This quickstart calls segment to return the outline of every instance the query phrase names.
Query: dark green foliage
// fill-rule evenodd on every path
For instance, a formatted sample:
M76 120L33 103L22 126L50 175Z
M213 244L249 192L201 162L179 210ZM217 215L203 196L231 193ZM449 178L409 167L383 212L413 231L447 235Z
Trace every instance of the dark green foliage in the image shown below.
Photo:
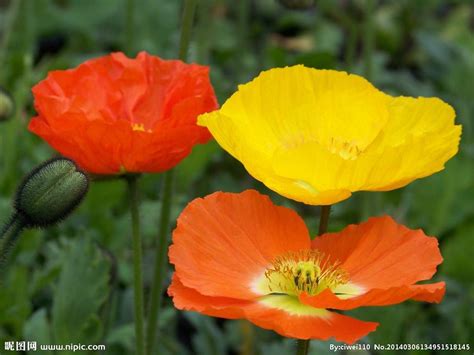
M313 0L278 0L279 3L289 9L307 9L313 6L315 1Z

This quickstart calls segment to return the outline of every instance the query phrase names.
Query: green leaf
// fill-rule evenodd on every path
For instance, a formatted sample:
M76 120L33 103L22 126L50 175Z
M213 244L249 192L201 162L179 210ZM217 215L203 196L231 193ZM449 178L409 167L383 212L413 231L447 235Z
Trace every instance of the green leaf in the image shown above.
M16 265L6 269L8 272L5 279L0 286L0 325L7 326L11 329L12 335L16 337L20 336L24 323L30 314L31 310L31 303L29 299L28 289L29 279L27 267ZM5 270L5 269L2 269L2 275Z
M24 337L27 341L34 341L38 344L51 344L52 342L50 330L50 326L45 309L41 308L32 315L25 324L23 333ZM52 354L48 351L43 354ZM29 354L33 354L31 351Z
M63 260L63 265L54 297L52 313L52 317L54 341L59 344L76 343L90 344L96 342L101 337L101 322L97 315L109 292L108 282L110 265L107 260L85 236L71 243L65 252Z

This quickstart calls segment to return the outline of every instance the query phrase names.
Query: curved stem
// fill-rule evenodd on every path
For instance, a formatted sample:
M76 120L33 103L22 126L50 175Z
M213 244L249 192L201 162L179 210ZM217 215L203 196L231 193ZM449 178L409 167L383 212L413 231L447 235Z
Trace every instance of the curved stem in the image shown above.
M320 221L319 225L318 236L323 234L327 232L328 225L330 213L331 205L326 205L328 206L321 206ZM307 355L309 350L310 340L306 340L300 339L297 343L297 355Z
M136 349L136 355L144 355L144 339L143 292L142 259L142 246L140 230L139 205L138 192L138 176L132 175L127 177L127 181L128 185L132 223L133 253L134 281L134 301L135 323Z
M173 172L169 171L164 175L162 195L162 206L160 222L159 238L155 263L153 283L150 302L150 312L147 331L147 355L153 355L156 334L157 330L159 314L162 299L163 287L163 281L166 274L166 253L168 246L168 231L172 197L172 192ZM184 0L179 49L179 59L186 61L190 40L197 0Z
M0 266L3 264L7 257L8 252L10 247L15 241L25 226L25 222L21 215L17 212L15 212L7 223L3 227L0 233Z
M153 352L156 337L156 333L158 322L158 315L160 311L163 295L163 282L166 275L166 253L168 245L168 234L171 208L172 202L173 180L173 171L169 171L164 174L162 189L162 200L157 251L154 268L154 279L150 297L150 309L147 332L147 354L151 355Z

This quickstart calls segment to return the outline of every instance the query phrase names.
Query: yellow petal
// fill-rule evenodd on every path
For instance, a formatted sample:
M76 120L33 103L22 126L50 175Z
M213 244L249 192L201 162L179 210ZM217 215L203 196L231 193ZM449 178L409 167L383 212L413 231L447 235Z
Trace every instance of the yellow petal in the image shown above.
M454 130L461 130L454 125L455 115L455 111L451 106L439 99L434 97L430 98L418 97L420 98L406 97L391 97L389 104L389 112L390 118L371 148L372 151L377 149L382 150L387 146L397 146L402 144L411 137L418 137L428 134L432 135L432 139L437 139L438 135Z
M356 160L346 160L323 149L315 143L305 144L291 150L280 150L274 160L275 171L281 176L291 179L304 181L318 190L322 191L330 189L345 189L351 191L383 191L395 189L406 185L415 179L427 176L443 169L445 162L457 152L457 145L449 142L456 142L459 138L460 129L456 129L446 134L440 135L436 140L425 135L415 139L411 138L404 144L397 147L386 146L385 150L376 154L367 153L361 154Z
M250 174L281 195L310 204L331 204L347 198L357 190L388 190L404 186L415 179L430 175L442 169L445 162L457 152L461 127L454 125L454 110L438 98L394 98L379 91L361 77L337 71L310 69L299 65L293 67L272 69L262 73L251 82L240 86L238 91L229 98L219 111L203 115L199 119L199 124L207 127L221 146L244 164Z

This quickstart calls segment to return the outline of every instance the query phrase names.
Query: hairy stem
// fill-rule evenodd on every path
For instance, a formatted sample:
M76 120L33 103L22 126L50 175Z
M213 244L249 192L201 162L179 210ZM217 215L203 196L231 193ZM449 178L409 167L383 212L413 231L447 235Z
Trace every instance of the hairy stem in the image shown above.
M21 215L15 212L8 222L2 227L0 234L0 267L3 265L7 258L9 249L13 244L25 226L25 222Z

